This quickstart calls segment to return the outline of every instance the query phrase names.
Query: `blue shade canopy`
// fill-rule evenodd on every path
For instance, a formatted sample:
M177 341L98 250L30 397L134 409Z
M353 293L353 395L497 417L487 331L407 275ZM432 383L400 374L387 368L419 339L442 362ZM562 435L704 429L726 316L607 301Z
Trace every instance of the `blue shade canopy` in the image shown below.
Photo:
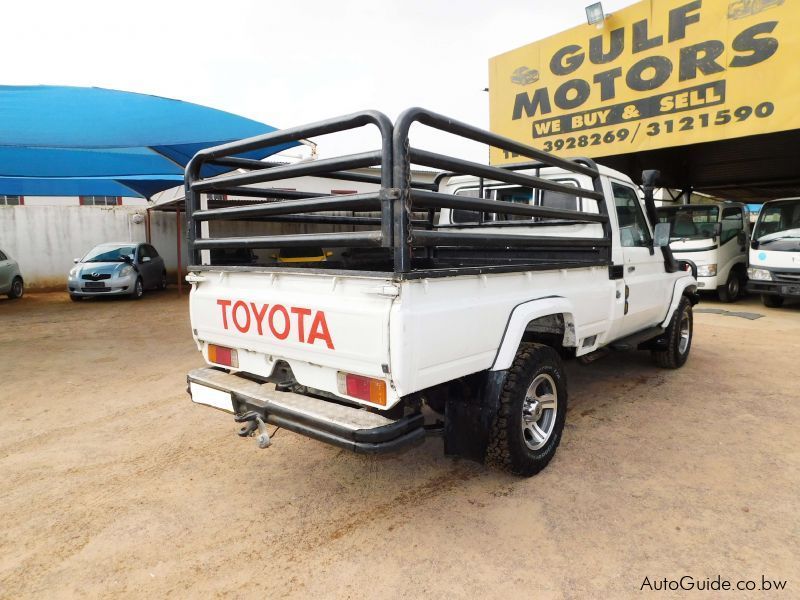
M148 198L161 191L182 185L184 176L178 175L139 175L114 179L106 177L90 178L42 178L38 177L28 178L4 177L0 178L0 194L20 196L79 196L98 195Z
M148 197L159 191L180 185L186 163L198 150L231 141L275 131L274 127L222 111L186 102L148 95L97 88L45 86L0 86L0 195L112 195ZM241 155L247 158L261 159L298 144L291 143ZM203 176L217 174L228 169L210 166L204 169Z

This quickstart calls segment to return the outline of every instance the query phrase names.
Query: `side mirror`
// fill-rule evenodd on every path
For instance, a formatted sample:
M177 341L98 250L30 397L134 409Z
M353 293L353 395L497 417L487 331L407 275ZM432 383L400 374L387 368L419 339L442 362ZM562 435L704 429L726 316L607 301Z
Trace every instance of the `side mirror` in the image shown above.
M670 237L670 231L671 227L669 222L656 223L654 234L654 247L666 247L669 245Z
M737 234L737 243L742 246L746 245L747 241L747 236L745 232L740 230Z
M657 219L656 210L654 202L654 193L656 182L660 177L660 171L656 170L646 170L642 172L642 188L647 216L651 223L657 223Z
M750 243L750 247L755 250L759 248L760 244L758 240L754 239L752 239Z
M80 262L80 258L74 258L73 261L74 264L78 264Z
M720 236L722 231L722 224L718 222L714 224L712 232L712 237L715 238Z
M660 176L660 171L656 170L644 170L642 173L642 187L644 191L648 189L652 190L656 187L656 183Z

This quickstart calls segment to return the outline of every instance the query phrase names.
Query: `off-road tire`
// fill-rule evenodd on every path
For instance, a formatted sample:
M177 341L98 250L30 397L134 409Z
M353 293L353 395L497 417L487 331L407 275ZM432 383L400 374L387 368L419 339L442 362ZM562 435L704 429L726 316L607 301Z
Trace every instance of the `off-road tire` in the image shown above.
M771 308L779 308L783 306L784 302L784 298L780 296L768 294L762 294L761 298L764 306Z
M728 303L734 302L741 298L743 287L743 279L740 271L736 269L731 269L727 280L725 284L717 289L719 298L721 302Z
M664 335L667 341L667 349L652 351L652 356L658 367L676 369L684 365L690 353L693 334L693 317L691 301L684 295L675 311ZM688 342L684 347L682 343L682 326L685 314L688 319Z
M19 277L15 277L12 282L11 287L7 295L11 299L17 299L22 297L24 293L24 289L23 280Z
M515 475L532 476L542 470L552 459L561 440L567 408L567 389L566 376L561 359L555 349L545 345L530 343L522 343L508 372L499 399L499 409L491 430L486 455L486 463ZM549 376L555 384L556 405L555 424L544 446L537 450L532 450L526 443L522 428L523 404L528 388L536 378L543 374Z
M139 300L143 297L144 293L143 281L142 281L141 277L136 280L134 287L134 291L132 292L130 297L134 300Z

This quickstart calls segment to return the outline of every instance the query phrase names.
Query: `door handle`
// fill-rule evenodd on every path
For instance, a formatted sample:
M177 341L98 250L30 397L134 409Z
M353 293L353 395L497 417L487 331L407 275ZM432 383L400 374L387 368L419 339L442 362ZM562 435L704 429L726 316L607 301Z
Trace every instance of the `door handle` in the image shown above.
M636 267L634 266L628 266L627 270L628 272L632 272L636 270Z

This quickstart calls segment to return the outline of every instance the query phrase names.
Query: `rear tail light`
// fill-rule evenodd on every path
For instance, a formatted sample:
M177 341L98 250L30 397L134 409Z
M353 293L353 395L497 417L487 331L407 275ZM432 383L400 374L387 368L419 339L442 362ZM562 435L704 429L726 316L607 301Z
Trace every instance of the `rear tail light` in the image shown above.
M238 359L237 350L229 348L212 344L208 344L208 360L213 363L230 367L238 368Z
M339 392L344 395L356 398L380 405L385 407L387 398L386 391L386 385L385 381L357 375L339 372L337 377Z

